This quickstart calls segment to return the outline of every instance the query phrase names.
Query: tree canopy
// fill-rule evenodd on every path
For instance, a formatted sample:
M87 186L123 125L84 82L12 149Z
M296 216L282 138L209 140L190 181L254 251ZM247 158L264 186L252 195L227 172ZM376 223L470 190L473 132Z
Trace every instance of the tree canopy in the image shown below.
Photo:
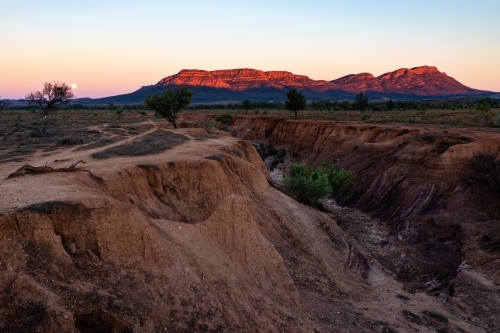
M369 102L368 98L365 94L364 92L361 92L356 95L354 105L355 108L361 111L363 111L368 108Z
M386 102L387 111L388 110L390 111L395 109L395 104L393 100L391 98L390 100Z
M291 89L287 94L287 99L285 103L285 105L286 109L295 114L295 119L297 119L297 116L299 111L304 109L306 105L306 98L299 92L295 89Z
M247 114L249 109L251 108L251 102L247 99L246 99L242 102L242 106L245 110L245 114Z
M3 110L7 105L7 103L1 100L1 95L0 98L0 110Z
M25 100L29 105L33 105L38 106L41 110L42 114L46 120L46 118L50 112L57 110L61 106L65 105L70 102L68 101L75 96L72 91L70 86L65 83L52 82L54 83L45 82L43 85L44 86L42 91L32 92L26 95Z
M148 108L155 111L155 113L161 116L166 119L173 124L174 128L177 128L176 121L178 117L178 113L185 108L191 103L194 93L186 87L183 87L173 90L169 88L160 95L156 94L149 96L145 99L145 103Z
M491 119L493 115L492 111L493 101L489 96L485 98L478 101L475 108L481 115L484 118L485 122L485 126L489 126L488 125L491 121Z

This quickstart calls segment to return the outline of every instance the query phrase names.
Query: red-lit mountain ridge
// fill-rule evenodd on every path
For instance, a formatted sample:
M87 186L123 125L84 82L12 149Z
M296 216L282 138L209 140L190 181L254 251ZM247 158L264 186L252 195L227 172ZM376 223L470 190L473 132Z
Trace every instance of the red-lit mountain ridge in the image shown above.
M353 93L366 92L395 93L409 95L432 96L440 96L477 93L481 91L467 87L445 73L440 71L435 67L423 66L412 68L404 68L375 77L370 73L352 74L332 81L314 80L302 75L297 75L284 71L270 71L266 72L253 69L239 69L210 71L198 70L182 70L178 73L160 80L155 86L165 87L163 86L182 85L196 87L223 88L238 91L267 88L282 89L294 88L308 91L323 92L334 90L340 90Z

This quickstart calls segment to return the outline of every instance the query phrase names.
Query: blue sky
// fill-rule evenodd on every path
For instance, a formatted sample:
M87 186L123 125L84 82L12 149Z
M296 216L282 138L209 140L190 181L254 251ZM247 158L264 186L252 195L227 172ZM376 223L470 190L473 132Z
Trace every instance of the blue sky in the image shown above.
M20 98L30 91L39 89L44 81L59 81L78 84L77 97L98 97L130 92L186 68L211 70L237 68L254 68L264 70L285 70L319 79L331 80L350 73L368 72L377 75L403 67L433 65L465 84L474 88L500 91L500 1L486 0L464 1L263 1L93 1L66 1L0 0L0 46L0 95L4 98Z

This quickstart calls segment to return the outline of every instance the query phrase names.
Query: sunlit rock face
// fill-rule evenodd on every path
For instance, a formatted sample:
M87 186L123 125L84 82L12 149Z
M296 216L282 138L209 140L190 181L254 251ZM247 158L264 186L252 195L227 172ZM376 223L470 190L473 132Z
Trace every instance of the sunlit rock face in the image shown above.
M402 68L395 71L386 73L376 77L368 73L355 74L345 76L336 80L332 81L342 87L343 90L352 92L367 91L391 93L411 94L428 96L437 95L446 95L470 93L476 91L462 84L445 73L439 71L435 66L422 66L413 68Z
M291 87L297 88L310 89L320 91L335 89L340 89L335 83L322 80L313 80L306 76L293 74L285 71L272 71L266 72L253 69L233 69L231 70L218 70L214 71L192 70L183 70L176 74L165 78L158 82L157 85L165 86L176 85L183 85L199 87L222 88L228 88L233 90L242 91L250 89L266 88L283 89Z
M369 73L351 74L332 81L315 80L303 75L298 75L285 71L262 71L248 68L210 71L186 69L160 80L156 86L177 86L182 85L194 87L225 88L237 91L266 88L271 89L287 89L292 88L320 92L335 90L341 90L354 93L365 92L397 93L427 96L461 94L473 93L479 91L469 88L431 65L412 68L404 68L375 77Z

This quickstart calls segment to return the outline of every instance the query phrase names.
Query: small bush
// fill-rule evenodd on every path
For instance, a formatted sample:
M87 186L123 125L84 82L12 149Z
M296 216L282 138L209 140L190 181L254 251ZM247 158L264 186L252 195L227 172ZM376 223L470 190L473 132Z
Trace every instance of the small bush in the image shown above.
M229 114L221 114L216 117L216 121L220 122L224 125L228 125L231 121L232 120L232 116Z
M208 133L212 133L216 128L216 124L215 120L211 119L207 121L207 122L203 124L203 127Z
M284 182L285 188L290 192L297 196L299 200L307 204L318 206L318 200L328 197L332 194L339 197L356 179L355 175L347 170L342 168L335 168L333 163L325 163L321 166L311 171L306 165L293 163L289 166L290 172L290 176L285 177Z
M83 139L82 138L70 137L66 137L64 138L63 138L58 141L58 145L75 145L83 143Z
M334 196L338 196L342 194L349 186L355 182L356 176L351 172L343 168L335 168L333 163L324 162L317 170L327 175L329 183L332 188L332 192Z
M332 189L329 184L327 175L316 171L311 171L306 165L293 163L289 167L292 175L284 178L284 185L286 190L296 195L300 201L310 205L317 205L319 200L320 199L325 198L331 195Z

